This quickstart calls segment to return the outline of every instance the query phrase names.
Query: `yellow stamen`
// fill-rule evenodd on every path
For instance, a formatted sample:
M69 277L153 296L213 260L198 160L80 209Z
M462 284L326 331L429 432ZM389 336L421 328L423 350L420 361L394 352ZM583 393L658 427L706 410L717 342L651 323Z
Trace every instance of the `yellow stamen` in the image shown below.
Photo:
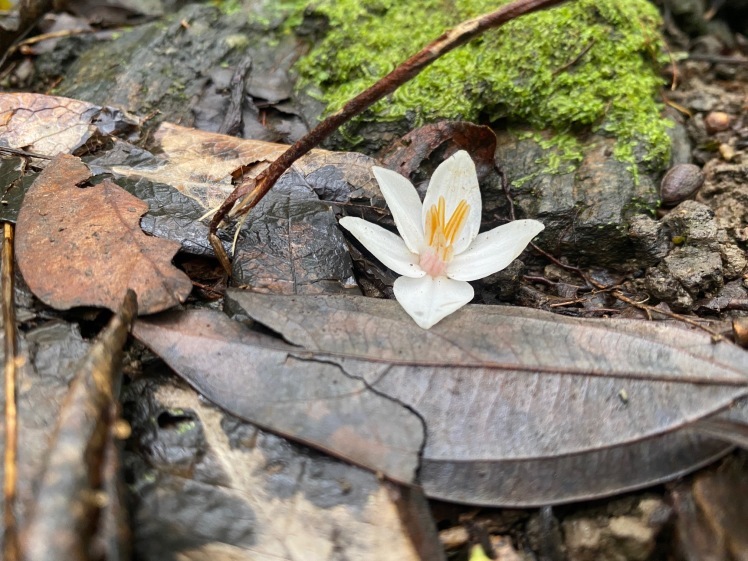
M439 197L437 204L431 206L427 213L425 221L425 236L429 246L442 262L450 261L454 253L453 244L466 222L470 207L465 200L461 200L447 222L446 219L446 202L444 197Z
M451 245L462 228L466 220L469 209L469 206L465 200L461 200L451 217L445 228L445 235L449 244Z

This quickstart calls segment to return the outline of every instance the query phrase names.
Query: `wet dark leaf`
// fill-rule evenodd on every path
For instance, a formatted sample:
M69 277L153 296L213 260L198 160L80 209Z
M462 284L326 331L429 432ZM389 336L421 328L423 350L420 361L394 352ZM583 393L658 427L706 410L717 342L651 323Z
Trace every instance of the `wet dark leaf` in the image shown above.
M173 306L185 300L192 287L190 279L170 263L180 244L144 235L139 225L140 216L147 210L147 205L109 181L93 187L82 189L76 186L88 179L90 174L86 166L73 156L59 156L47 167L27 193L17 222L16 246L19 269L33 293L45 303L58 309L67 309L77 306L101 306L117 310L128 288L137 292L141 314L153 313Z
M138 336L212 401L240 416L257 421L299 439L401 480L409 473L401 461L419 450L398 445L398 461L381 455L394 452L394 444L379 445L377 454L329 438L343 426L366 441L391 442L409 431L389 414L370 413L365 423L360 417L367 392L401 410L417 413L427 427L419 478L430 496L482 504L529 505L565 502L608 495L671 478L712 460L729 449L728 445L681 430L687 423L723 410L746 394L745 351L726 343L713 344L706 334L644 322L578 320L527 309L469 306L428 331L418 330L395 302L343 297L284 297L229 291L233 309L279 333L295 347L282 346L279 341L232 327L219 317L175 316L137 325ZM328 405L314 428L311 419L323 395ZM252 387L251 396L243 395L239 388Z
M128 387L123 401L135 434L132 443L140 453L128 456L134 479L135 556L145 561L169 561L186 558L243 561L309 559L333 561L343 552L350 559L396 559L400 561L438 561L444 558L425 503L418 490L398 489L368 472L314 452L259 429L206 403L197 393L165 374L163 365Z
M320 200L304 177L293 168L282 177L274 187L248 215L248 224L239 238L233 262L233 279L237 284L251 286L254 290L282 294L313 294L358 291L347 246L331 207Z

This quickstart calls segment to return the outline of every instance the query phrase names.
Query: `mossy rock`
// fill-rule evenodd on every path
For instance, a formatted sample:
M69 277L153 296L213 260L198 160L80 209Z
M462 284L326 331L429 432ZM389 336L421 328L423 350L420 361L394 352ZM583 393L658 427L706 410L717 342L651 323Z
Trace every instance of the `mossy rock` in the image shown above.
M342 131L351 144L364 143L367 123L404 121L407 129L438 119L527 123L537 129L552 129L561 134L559 145L564 145L563 165L582 160L581 144L572 142L581 135L600 132L615 138L614 156L630 164L641 163L652 169L660 169L669 159L668 121L662 118L657 94L663 83L659 73L664 55L658 10L647 0L579 0L522 17L482 36L440 58L418 76ZM307 92L324 102L329 112L337 109L443 31L468 18L494 10L506 0L320 0L307 6L306 13L328 18L328 30L296 67ZM309 2L297 0L289 3L298 7Z

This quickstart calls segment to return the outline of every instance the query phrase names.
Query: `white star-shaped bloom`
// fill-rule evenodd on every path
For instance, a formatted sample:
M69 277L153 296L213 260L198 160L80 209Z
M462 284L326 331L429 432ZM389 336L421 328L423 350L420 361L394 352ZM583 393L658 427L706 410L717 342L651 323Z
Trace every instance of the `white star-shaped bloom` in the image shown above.
M468 303L474 296L473 287L467 282L479 279L504 269L515 259L545 226L537 220L517 220L479 234L482 205L478 181L473 161L465 151L459 151L439 165L431 179L423 204L412 184L399 173L375 166L373 172L392 214L401 237L379 226L356 217L343 217L339 223L386 266L402 276L396 280L393 287L396 299L420 327L427 329Z

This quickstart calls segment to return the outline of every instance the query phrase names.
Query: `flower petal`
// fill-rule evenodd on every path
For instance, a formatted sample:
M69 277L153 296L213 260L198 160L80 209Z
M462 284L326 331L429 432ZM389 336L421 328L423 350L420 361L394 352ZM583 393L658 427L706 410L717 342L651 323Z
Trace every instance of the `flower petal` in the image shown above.
M447 267L447 276L452 279L463 281L477 280L501 270L508 266L514 259L518 257L534 237L545 228L541 222L534 220L516 220L479 235L471 245L462 253L454 257Z
M425 223L427 213L431 206L437 204L440 196L444 197L446 205L446 216L448 220L461 200L465 200L470 208L463 228L453 244L455 254L459 254L466 249L478 234L480 228L482 207L481 196L474 163L466 151L458 151L438 166L431 178L423 204L422 217L421 222Z
M423 223L421 219L422 209L422 203L415 188L410 181L395 171L375 166L372 169L381 191L391 212L399 232L409 250L414 253L418 253L423 243Z
M427 275L421 278L415 278L401 277L396 280L393 287L396 299L417 324L424 329L428 329L469 302L474 296L473 288L469 283L450 279L443 277L432 277Z
M399 274L407 277L418 278L422 277L426 274L418 264L420 256L409 251L402 239L393 233L379 226L355 217L345 217L340 219L339 223L346 229L378 259L387 267Z

